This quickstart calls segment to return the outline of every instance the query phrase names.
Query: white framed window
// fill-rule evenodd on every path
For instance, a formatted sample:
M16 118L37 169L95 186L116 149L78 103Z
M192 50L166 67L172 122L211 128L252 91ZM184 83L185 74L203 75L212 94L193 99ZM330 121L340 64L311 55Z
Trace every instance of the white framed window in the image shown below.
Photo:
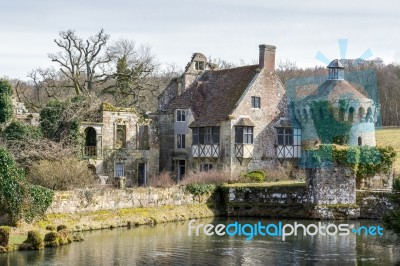
M249 126L236 126L235 129L235 143L238 144L253 144L253 139L254 141L253 134L253 127Z
M177 148L180 149L184 149L185 147L185 134L177 134Z
M252 96L251 99L251 108L261 108L261 98L256 96Z
M195 69L198 70L204 70L205 66L204 62L202 61L195 61Z
M207 172L212 170L213 166L213 164L209 163L202 163L204 164L200 164L200 171L203 172Z
M293 132L292 128L277 128L277 144L280 145L286 146L287 145L293 145Z
M117 177L124 176L125 175L124 170L124 163L115 163L115 177Z
M186 110L183 110L180 109L176 110L176 121L178 122L182 122L186 121Z
M208 145L209 144L219 144L219 132L220 128L215 126L213 127L202 127L192 128L192 143L193 145L204 144Z

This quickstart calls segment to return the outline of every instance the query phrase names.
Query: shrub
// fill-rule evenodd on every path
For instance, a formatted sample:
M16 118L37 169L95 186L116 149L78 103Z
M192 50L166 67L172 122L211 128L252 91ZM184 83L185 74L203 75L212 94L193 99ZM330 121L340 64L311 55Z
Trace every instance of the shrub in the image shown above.
M34 126L28 125L20 121L16 120L14 121L13 121L5 128L4 133L7 140L25 140L34 139L36 140L41 138L41 133L40 128Z
M393 232L400 236L400 193L394 193L391 197L391 201L394 206L395 206L393 210L389 211L383 216L383 220L385 228L389 230L393 230Z
M4 79L0 79L0 123L6 123L12 117L13 113L12 100L13 90L10 83L6 80Z
M196 183L197 184L203 183L214 184L219 185L224 183L233 182L238 180L238 177L234 178L232 178L230 172L228 171L209 171L205 172L188 172L180 183L180 184L184 185Z
M2 212L6 213L10 218L10 223L15 224L20 218L24 218L28 221L32 220L35 216L43 214L51 203L52 202L53 192L43 187L32 185L26 182L24 173L21 169L17 168L14 160L7 150L0 148L0 207L2 208Z
M393 183L393 190L399 192L400 192L400 176L398 176L394 178Z
M307 155L302 157L302 167L311 168L320 167L324 165L328 166L333 164L351 167L358 178L372 176L377 173L387 173L391 170L396 154L393 147L372 147L366 146L350 147L346 147L335 145L324 144L319 146L319 149L306 151Z
M69 102L62 102L57 100L53 100L48 103L40 112L40 127L45 137L52 140L56 141L60 141L62 137L62 128L66 125L63 125L63 115L67 108Z
M0 246L5 247L7 247L9 242L10 231L10 227L6 226L0 226Z
M250 179L251 181L256 182L264 182L266 177L266 173L264 171L260 170L255 170L250 172L249 171L246 175L245 173L245 177Z
M59 231L67 229L67 226L62 224L57 226L57 231Z
M44 246L47 247L56 247L60 245L59 240L58 233L53 231L51 231L46 234L44 238Z
M186 187L185 187L188 192L195 196L199 196L208 195L212 193L216 188L216 185L214 184L200 183L193 183L191 184L187 184Z
M52 225L47 225L46 228L46 230L51 231L56 231L56 228Z
M83 134L79 133L80 121L97 121L100 117L99 107L96 101L97 99L81 96L77 96L71 99L62 101L54 100L49 102L40 112L40 127L43 133L44 137L57 142L61 142L67 140L72 145L81 144L83 141Z
M22 250L36 250L43 249L44 247L44 242L39 232L37 231L30 231L29 230L27 239L21 244L19 248Z
M152 176L148 181L148 186L152 187L163 188L168 188L173 186L176 184L170 172L165 171L156 176Z
M70 235L67 229L62 229L57 232L58 236L58 241L60 245L66 245L71 243L72 241L70 237Z
M86 162L79 160L75 158L68 158L61 161L57 161L41 160L33 164L31 168L29 173L28 180L33 183L39 185L56 190L67 190L77 188L83 188L94 185L95 181L93 173L88 167Z

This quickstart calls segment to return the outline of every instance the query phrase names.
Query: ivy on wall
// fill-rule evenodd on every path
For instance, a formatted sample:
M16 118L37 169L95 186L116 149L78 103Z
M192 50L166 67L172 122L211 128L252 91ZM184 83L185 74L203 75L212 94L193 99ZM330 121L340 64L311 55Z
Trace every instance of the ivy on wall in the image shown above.
M0 206L2 210L2 213L8 214L11 223L15 223L22 218L30 222L35 216L43 214L50 205L53 197L53 191L40 186L29 184L26 180L23 170L18 168L12 156L4 148L0 148Z
M341 100L339 102L339 108L335 107L328 101L316 101L311 103L311 109L312 117L316 131L322 143L326 143L331 144L333 143L341 145L346 144L348 140L349 133L351 128L351 124L344 120L338 119L334 115L336 112L339 113L339 118L341 113L344 114L347 107L346 102L347 101Z
M319 146L319 149L315 150L309 150L305 151L302 161L303 167L308 168L315 168L336 165L347 166L351 167L357 177L367 177L372 176L378 173L388 173L391 169L395 159L396 153L392 147L381 147L359 146L353 147L334 145L336 144L325 144Z

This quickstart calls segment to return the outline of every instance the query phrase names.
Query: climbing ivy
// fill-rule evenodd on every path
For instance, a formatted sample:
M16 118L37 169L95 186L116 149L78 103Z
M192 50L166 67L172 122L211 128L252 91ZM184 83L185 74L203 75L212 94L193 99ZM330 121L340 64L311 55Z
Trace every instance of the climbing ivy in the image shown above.
M322 143L326 143L331 144L333 143L341 145L347 143L348 138L351 127L351 123L345 121L341 121L334 116L336 112L340 113L344 113L347 107L346 102L342 100L339 103L339 108L335 107L328 101L318 101L312 102L311 107L312 118L318 135Z
M357 177L364 177L371 176L377 173L388 173L391 169L395 159L396 153L392 147L375 147L363 146L351 147L328 144L319 145L319 149L315 150L309 150L305 152L305 155L302 159L303 167L310 168L314 168L323 166L342 165L351 167L355 173Z
M25 179L25 176L23 170L18 168L12 156L4 148L0 148L0 205L4 213L8 214L12 223L14 223L20 219L24 219L30 221L36 216L44 213L52 201L53 195L53 191L43 187L29 184Z

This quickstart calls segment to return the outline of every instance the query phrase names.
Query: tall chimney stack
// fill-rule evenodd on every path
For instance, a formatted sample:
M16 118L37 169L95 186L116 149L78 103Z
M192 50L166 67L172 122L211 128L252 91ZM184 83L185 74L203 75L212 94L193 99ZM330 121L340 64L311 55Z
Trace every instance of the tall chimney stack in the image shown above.
M261 44L260 46L259 44L259 65L261 69L265 68L267 71L272 72L270 71L275 71L275 53L276 47L272 45Z

